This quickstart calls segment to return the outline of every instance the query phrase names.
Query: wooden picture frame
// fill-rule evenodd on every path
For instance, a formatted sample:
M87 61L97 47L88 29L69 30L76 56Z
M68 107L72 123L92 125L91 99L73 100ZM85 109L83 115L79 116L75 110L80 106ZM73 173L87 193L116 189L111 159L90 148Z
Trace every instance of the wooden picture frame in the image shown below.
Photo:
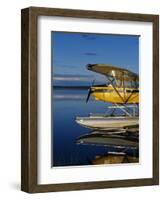
M21 102L21 158L21 190L30 193L44 192L65 191L72 190L95 189L138 186L159 185L159 15L144 14L140 14L108 12L80 10L75 10L52 8L29 7L21 10L21 47L22 51L21 56ZM92 19L115 20L146 22L151 22L153 25L153 151L153 174L152 178L133 179L125 180L100 181L90 182L80 182L76 181L76 183L48 184L38 184L37 180L38 176L37 147L38 134L37 129L37 119L38 115L37 104L37 90L38 86L37 79L37 72L38 68L37 63L37 20L39 16L57 16L79 18Z

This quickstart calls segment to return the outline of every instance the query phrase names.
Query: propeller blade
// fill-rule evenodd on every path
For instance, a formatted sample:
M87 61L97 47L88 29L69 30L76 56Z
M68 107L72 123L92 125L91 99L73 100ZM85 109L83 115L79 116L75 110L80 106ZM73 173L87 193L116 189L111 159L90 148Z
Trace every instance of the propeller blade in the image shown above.
M88 90L87 100L86 98L86 104L88 102L91 94L92 93L91 88Z
M90 96L92 92L91 87L93 87L95 82L95 78L92 82L91 86L88 91L87 99L86 100L86 104L89 100Z
M94 86L95 80L95 78L92 82L92 86Z

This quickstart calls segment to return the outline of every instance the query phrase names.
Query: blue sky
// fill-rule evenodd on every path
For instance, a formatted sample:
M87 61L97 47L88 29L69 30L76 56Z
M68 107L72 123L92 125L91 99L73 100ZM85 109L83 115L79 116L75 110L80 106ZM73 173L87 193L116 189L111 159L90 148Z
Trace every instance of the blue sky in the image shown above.
M128 69L134 72L138 73L139 67L138 65L139 61L139 36L122 35L108 34L107 35L103 34L96 34L76 33L56 32L52 32L52 58L53 76L58 77L56 76L63 77L73 77L75 76L84 78L84 76L90 78L92 76L97 79L101 79L99 78L102 77L95 73L88 71L85 66L89 63L92 64L96 63L109 64L117 66Z

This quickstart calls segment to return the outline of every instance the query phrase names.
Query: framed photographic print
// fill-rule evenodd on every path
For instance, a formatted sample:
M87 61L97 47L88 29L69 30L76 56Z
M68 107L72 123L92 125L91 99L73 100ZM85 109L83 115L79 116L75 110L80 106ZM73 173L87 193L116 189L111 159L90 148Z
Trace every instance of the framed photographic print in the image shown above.
M21 10L22 25L22 57L22 114L21 157L22 161L21 170L21 187L23 191L30 193L105 188L155 185L159 184L159 15L92 11L32 7Z

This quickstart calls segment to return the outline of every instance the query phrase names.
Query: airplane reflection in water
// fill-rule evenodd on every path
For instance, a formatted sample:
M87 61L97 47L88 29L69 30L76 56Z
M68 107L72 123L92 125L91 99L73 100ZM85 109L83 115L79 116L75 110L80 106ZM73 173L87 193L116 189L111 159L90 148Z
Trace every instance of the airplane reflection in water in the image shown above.
M95 159L92 162L92 164L107 164L128 163L132 163L139 162L139 150L138 152L139 146L139 133L137 132L124 132L116 130L112 131L93 130L87 134L85 134L76 139L76 143L78 144L87 145L104 146L109 148L110 147L114 148L114 151L110 152L108 150L107 154L101 155L96 155Z
M77 143L82 143L96 145L114 146L122 147L126 147L137 148L138 146L139 139L137 131L136 133L124 132L124 133L116 131L112 132L104 131L102 131L95 130L87 134L81 136L77 139Z

